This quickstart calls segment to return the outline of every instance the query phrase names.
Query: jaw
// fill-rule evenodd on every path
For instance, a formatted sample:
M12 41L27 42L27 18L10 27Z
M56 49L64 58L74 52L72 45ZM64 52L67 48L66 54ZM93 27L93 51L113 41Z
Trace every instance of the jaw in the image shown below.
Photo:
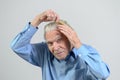
M60 60L64 60L66 58L69 53L67 52L63 52L65 51L61 52L54 54L56 53L53 54L56 58Z

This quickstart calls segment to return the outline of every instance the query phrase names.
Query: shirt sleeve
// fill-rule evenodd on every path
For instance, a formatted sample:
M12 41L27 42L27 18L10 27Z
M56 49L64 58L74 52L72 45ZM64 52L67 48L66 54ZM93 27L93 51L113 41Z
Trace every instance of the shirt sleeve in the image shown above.
M97 50L90 46L83 44L79 49L73 48L73 51L76 57L77 55L80 59L81 57L81 60L85 61L86 65L89 67L90 71L91 73L92 71L92 75L93 74L99 79L105 79L109 76L110 72L108 67L107 64L104 63L101 58L98 52L97 51Z
M36 47L34 43L34 45L29 43L31 42L30 41L33 36L37 30L38 29L34 27L29 23L28 23L22 32L21 32L15 37L11 43L11 49L21 57L30 63L36 65L36 66L40 66L40 62L37 61L39 61L38 58L39 60L38 55L36 51L35 48Z

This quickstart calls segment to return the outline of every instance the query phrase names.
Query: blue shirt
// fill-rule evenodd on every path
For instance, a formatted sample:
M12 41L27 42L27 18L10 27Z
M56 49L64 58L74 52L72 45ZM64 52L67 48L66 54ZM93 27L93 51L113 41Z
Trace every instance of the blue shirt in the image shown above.
M42 76L43 80L104 80L109 76L110 72L108 67L102 60L100 56L96 50L90 46L83 44L79 49L73 48L72 51L70 51L69 55L63 60L59 60L55 58L49 50L47 44L44 42L33 44L30 43L31 39L37 30L37 28L33 27L30 23L26 25L25 29L16 36L13 40L11 44L11 46L12 50L16 53L21 57L30 63L34 65L38 66L42 68Z

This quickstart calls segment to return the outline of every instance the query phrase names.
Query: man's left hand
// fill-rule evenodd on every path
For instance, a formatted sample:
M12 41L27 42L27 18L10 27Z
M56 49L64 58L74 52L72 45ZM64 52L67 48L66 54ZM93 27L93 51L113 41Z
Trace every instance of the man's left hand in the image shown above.
M58 25L58 27L59 31L65 35L68 39L73 47L77 48L81 48L80 47L82 44L79 39L76 33L72 28L65 24L61 25Z

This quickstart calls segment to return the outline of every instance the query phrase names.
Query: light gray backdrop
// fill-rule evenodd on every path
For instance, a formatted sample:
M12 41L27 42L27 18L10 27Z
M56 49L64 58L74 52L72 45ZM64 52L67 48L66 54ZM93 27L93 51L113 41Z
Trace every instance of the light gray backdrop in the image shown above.
M51 9L57 12L61 17L63 19L67 20L71 25L77 32L82 42L91 45L97 49L100 53L103 60L109 65L111 72L111 74L108 80L116 80L120 79L119 73L120 63L120 41L120 0L0 0L0 39L1 37L0 46L1 44L0 51L0 80L40 80L42 79L41 74L41 69L37 67L30 64L19 57L10 49L10 43L17 33L21 31L27 23L27 22L31 21L34 17L36 15L48 9ZM32 40L32 42L39 42L43 40L43 25L45 24L42 24L38 31L35 35Z

